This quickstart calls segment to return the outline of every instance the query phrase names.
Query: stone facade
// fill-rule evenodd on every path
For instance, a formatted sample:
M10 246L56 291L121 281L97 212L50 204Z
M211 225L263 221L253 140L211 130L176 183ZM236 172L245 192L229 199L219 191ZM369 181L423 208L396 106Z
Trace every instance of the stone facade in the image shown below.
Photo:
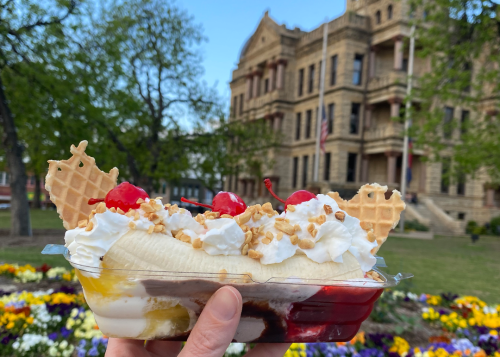
M285 199L295 190L316 187L322 191L337 190L346 196L352 196L363 183L372 182L388 185L392 189L399 189L401 179L402 139L403 124L393 118L403 116L401 109L406 90L408 49L403 46L405 37L409 37L408 1L370 0L348 0L346 13L328 23L328 37L324 101L326 113L331 129L325 144L327 154L320 157L319 182L312 183L316 136L316 126L322 53L323 25L310 32L303 32L299 28L289 29L284 25L278 25L266 12L257 29L244 46L230 84L232 93L231 120L268 120L272 128L283 133L283 145L269 154L276 164L265 174L273 181L277 194ZM485 174L479 174L475 179L469 178L464 185L451 184L446 187L441 183L442 163L427 163L421 159L424 153L416 151L413 156L412 179L407 192L431 199L454 220L486 222L493 216L500 214L497 208L500 192L487 189ZM241 175L226 180L225 189L239 194L249 203L255 201L262 202L262 197L269 197L263 184L249 174ZM429 69L430 64L427 59L415 57L414 72L417 77ZM454 119L460 120L463 108L454 108Z

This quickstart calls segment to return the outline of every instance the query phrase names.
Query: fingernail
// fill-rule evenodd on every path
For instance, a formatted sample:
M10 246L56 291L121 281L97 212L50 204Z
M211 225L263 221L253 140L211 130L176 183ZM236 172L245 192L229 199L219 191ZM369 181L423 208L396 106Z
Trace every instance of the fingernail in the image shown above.
M216 293L211 302L209 307L213 315L218 319L223 321L227 321L232 319L235 315L238 309L239 300L235 293L229 288L220 288Z

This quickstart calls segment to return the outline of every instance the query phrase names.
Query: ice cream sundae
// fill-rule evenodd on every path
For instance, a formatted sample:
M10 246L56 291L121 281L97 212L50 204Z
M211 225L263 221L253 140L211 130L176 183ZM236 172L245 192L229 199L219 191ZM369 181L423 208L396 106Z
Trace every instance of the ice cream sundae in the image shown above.
M241 321L235 338L237 342L340 341L349 339L358 331L360 323L368 316L375 301L386 286L397 283L395 279L374 269L377 260L375 254L399 220L400 213L405 206L398 191L394 191L388 200L384 197L388 187L375 184L363 186L351 201L342 200L336 192L315 195L307 191L297 191L284 201L273 193L270 181L265 182L272 195L285 204L285 211L279 214L268 201L249 207L236 193L220 192L215 196L211 205L202 205L211 210L194 216L186 209L164 202L161 197L150 197L144 190L127 182L117 183L118 171L115 167L107 174L98 169L93 158L86 155L87 141L82 141L78 147L71 146L72 157L68 160L49 161L46 187L67 230L65 237L66 257L75 268L88 303L100 328L106 335L127 338L185 340L208 299L221 285L231 284L241 292L244 304Z

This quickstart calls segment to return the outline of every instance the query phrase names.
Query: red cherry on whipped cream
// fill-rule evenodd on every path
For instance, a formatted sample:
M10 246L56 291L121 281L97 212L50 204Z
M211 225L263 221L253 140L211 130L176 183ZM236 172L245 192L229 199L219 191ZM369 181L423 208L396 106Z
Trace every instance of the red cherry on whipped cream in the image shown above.
M233 217L238 215L244 213L247 207L244 201L237 195L231 192L227 192L221 191L213 198L212 205L208 205L188 200L183 197L181 199L182 202L190 203L199 206L211 209L214 212L219 212L221 215L226 214L233 216Z
M297 205L301 203L306 202L312 199L317 199L316 195L308 191L304 190L300 190L295 192L287 198L286 202L280 198L273 192L272 187L272 183L270 179L265 179L264 182L266 187L272 196L281 202L285 204L285 211L288 205Z
M141 205L136 203L139 198L145 199L150 197L142 188L133 185L128 182L123 182L108 192L105 199L95 199L93 198L89 199L88 204L92 205L99 202L105 202L108 209L113 208L117 209L119 208L125 212L127 212L131 209L138 209Z

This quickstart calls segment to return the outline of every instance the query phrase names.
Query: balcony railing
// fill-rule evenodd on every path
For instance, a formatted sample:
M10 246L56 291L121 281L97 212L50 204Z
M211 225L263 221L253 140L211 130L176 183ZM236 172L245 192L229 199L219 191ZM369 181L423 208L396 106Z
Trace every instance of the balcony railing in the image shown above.
M283 90L274 90L274 91L264 94L255 98L250 99L246 104L246 109L258 109L268 104L278 100L286 100L287 98L287 93Z
M367 141L374 140L379 140L389 138L395 138L402 137L404 128L403 124L394 122L387 124L379 125L373 128L368 129L365 133L365 138Z
M370 79L368 85L368 90L371 91L377 90L390 87L391 85L402 84L406 84L407 80L407 76L406 72L400 71L392 71L389 73L381 76L377 76Z

